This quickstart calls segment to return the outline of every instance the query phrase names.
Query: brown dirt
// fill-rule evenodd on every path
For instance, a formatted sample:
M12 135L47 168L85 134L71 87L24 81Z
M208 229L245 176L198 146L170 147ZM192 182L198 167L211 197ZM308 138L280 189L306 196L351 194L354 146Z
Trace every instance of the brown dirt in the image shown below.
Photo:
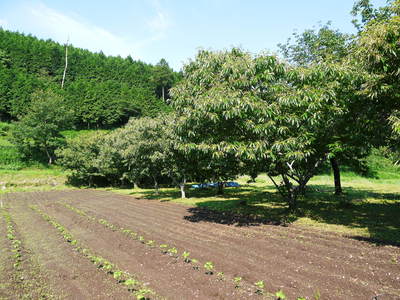
M99 270L85 258L76 253L57 233L57 231L53 228L38 215L27 206L32 203L24 201L31 199L14 195L7 194L6 200L11 206L11 212L14 220L19 229L20 236L24 244L30 249L31 255L36 261L40 267L41 273L46 275L40 275L42 287L52 291L52 294L40 299L54 298L59 299L127 299L132 295L111 280L109 276ZM39 299L39 297L31 297L25 293L24 297L13 297L5 299ZM14 273L9 269L9 275ZM35 280L39 278L37 273ZM26 270L23 265L24 273Z
M12 282L13 276L9 276L10 272L13 272L12 265L12 261L10 255L9 243L6 237L6 224L4 220L2 215L0 215L0 299L6 299L11 296L12 288L13 283Z
M11 223L15 240L20 242L19 248L15 248L10 240L6 238L7 232L7 223L3 217L3 215L0 215L0 239L1 243L0 264L0 299L52 299L54 298L50 289L46 283L46 276L41 270L30 250L24 242L18 227L13 218L11 218ZM20 260L17 262L15 255L21 255ZM9 213L9 209L4 209L8 213ZM1 208L0 213L4 212Z
M16 222L23 228L42 264L47 270L56 268L66 276L62 289L79 298L89 297L84 291L93 287L98 293L110 290L108 280L98 281L93 276L103 276L89 262L79 261L79 257L62 240L58 239L52 228L26 206L34 203L68 229L77 239L102 256L128 271L137 275L140 280L149 284L157 293L171 299L236 299L263 298L254 294L255 289L250 285L259 280L264 280L266 292L275 292L281 288L291 300L301 296L311 298L319 292L322 299L369 299L378 294L400 295L400 248L392 246L380 246L302 227L266 225L250 226L236 226L229 221L229 216L180 205L152 200L139 200L132 197L98 191L78 190L74 191L62 191L8 194L6 201L12 206L13 215L20 216ZM70 204L97 218L102 218L120 227L131 229L141 234L148 240L153 240L158 244L164 243L177 248L179 252L188 251L201 262L212 261L218 271L224 272L225 280L217 280L215 275L205 275L204 270L196 271L180 260L174 259L136 241L119 232L114 232L102 225L87 219L59 204L59 200ZM243 288L235 289L231 279L236 276L243 277ZM88 273L79 272L76 266L83 267ZM114 299L124 299L123 295L113 295ZM77 273L81 281L73 280ZM91 299L96 294L92 289Z

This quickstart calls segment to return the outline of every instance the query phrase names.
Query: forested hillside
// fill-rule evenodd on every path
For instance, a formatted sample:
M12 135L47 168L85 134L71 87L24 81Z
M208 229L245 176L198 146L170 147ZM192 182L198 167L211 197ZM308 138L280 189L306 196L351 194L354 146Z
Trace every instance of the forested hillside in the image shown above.
M117 126L124 123L132 116L154 116L163 111L168 110L168 106L164 101L169 97L168 90L179 78L179 74L173 71L163 58L156 66L133 60L130 56L126 58L106 56L102 53L93 53L87 50L77 48L68 45L68 67L66 73L64 88L60 88L65 64L65 46L50 40L40 40L35 37L5 30L0 28L0 120L17 120L29 110L32 93L39 90L50 90L62 96L65 102L74 112L74 122L77 127L93 128Z

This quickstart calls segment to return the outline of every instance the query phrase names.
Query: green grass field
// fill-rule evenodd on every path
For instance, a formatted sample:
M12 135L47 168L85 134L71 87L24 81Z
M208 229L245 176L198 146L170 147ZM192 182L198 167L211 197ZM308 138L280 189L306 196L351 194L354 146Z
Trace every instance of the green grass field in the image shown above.
M311 180L306 195L299 200L299 208L297 212L288 214L286 204L277 192L272 183L265 174L258 177L255 183L247 184L248 177L239 178L240 188L227 188L223 196L217 196L214 189L199 190L189 189L187 199L181 199L179 189L171 188L162 188L158 196L152 189L107 189L115 192L132 195L139 198L153 199L171 202L223 211L228 210L237 214L243 214L276 222L287 222L302 226L333 232L356 238L368 240L372 242L400 245L400 178L364 178L350 172L342 174L342 182L344 190L344 195L340 197L334 196L333 179L331 175L322 175L316 176ZM244 199L248 205L240 204Z

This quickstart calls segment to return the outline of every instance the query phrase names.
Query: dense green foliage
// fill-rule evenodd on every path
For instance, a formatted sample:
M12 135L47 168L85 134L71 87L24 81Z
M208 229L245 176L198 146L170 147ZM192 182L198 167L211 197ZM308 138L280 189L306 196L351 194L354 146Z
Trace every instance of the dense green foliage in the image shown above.
M373 18L366 23L362 32L353 51L353 55L358 58L359 68L367 71L369 75L368 84L363 87L362 92L374 101L371 107L379 117L375 119L377 124L378 140L382 145L389 146L394 152L394 156L398 162L400 141L399 135L400 129L399 115L400 107L400 49L399 45L400 35L400 1L396 0L392 5L387 7L379 17Z
M60 165L71 171L70 181L77 184L152 185L158 190L160 182L181 187L181 196L185 197L185 185L186 181L215 182L219 193L223 192L223 182L248 174L253 179L265 172L291 208L296 208L298 197L305 194L307 182L330 160L335 176L336 195L341 193L339 164L362 166L373 147L381 147L386 156L398 161L397 149L400 143L399 56L400 25L399 20L400 4L399 0L381 9L371 11L369 1L357 1L353 13L362 15L359 35L349 36L331 28L329 23L318 30L308 30L301 34L295 34L295 41L280 46L287 61L281 61L277 56L262 54L255 55L238 48L222 51L200 50L194 59L185 65L181 82L163 59L155 67L128 59L115 58L71 48L71 63L64 89L58 87L63 65L52 71L41 60L28 56L26 66L14 59L18 55L0 48L0 64L5 75L9 70L26 70L22 73L35 79L27 85L33 90L39 88L47 92L26 92L27 98L6 96L2 105L3 116L20 117L14 128L14 139L21 153L28 157L33 153L42 153L50 162L58 155ZM91 127L113 126L130 120L124 127L107 132L99 132L65 139L61 132L71 122L73 116L76 124ZM61 51L63 47L51 42L37 41L38 45L52 45ZM15 37L29 38L14 33ZM46 105L56 108L46 110ZM160 115L161 110L170 110Z
M10 141L11 131L13 126L11 124L0 122L0 169L17 170L25 166L26 164L22 159L17 149Z
M129 55L126 59L119 57L108 57L101 53L91 53L90 51L68 46L68 65L64 87L61 91L61 81L64 68L65 52L65 47L50 40L44 41L31 36L4 30L0 28L0 120L18 119L30 109L31 96L35 91L51 89L58 93L62 93L66 103L74 110L75 124L81 127L95 128L115 126L126 123L131 116L156 116L160 111L170 110L162 99L163 92L165 100L168 95L168 90L178 79L178 74L172 71L165 60L161 60L159 65L154 66L138 61L134 61Z
M31 158L43 161L43 157L47 158L49 165L53 162L55 158L54 151L64 144L64 138L61 134L61 131L70 127L73 122L73 112L66 104L61 96L50 91L40 92L33 93L30 109L15 125L12 132L12 141L23 156L27 158Z
M174 119L172 115L163 115L159 118L148 118L132 119L123 127L108 133L102 132L97 132L85 134L67 140L67 146L57 151L59 162L64 168L72 171L70 182L78 184L100 185L104 184L121 185L127 184L152 185L158 190L159 183L172 183L182 186L182 192L184 197L184 184L187 179L193 179L198 169L197 162L193 157L183 155L177 147L178 143L173 131Z
M306 30L302 33L293 32L293 42L290 37L285 44L280 44L278 45L285 58L291 63L302 66L306 66L315 63L321 63L329 61L332 62L337 62L339 61L348 54L348 49L352 38L350 35L342 33L338 30L331 28L330 23L328 23L318 29L319 30L312 29Z
M370 104L365 104L370 101L356 92L361 89L361 85L367 81L365 73L353 77L354 79L358 76L358 83L350 89L344 83L336 88L336 96L338 101L346 102L346 111L340 116L340 120L335 120L335 127L331 123L330 131L334 138L335 142L330 145L329 159L334 173L334 180L337 196L342 193L340 174L340 166L344 164L353 166L360 170L365 169L364 160L374 143L371 137L376 128L376 122L369 122L376 119L376 115ZM355 36L344 34L337 30L331 28L329 22L317 30L307 30L300 34L296 33L293 34L295 40L288 39L287 43L279 46L284 57L292 64L299 67L306 67L310 68L320 64L334 64L336 68L347 68L353 65L353 59L350 55L351 50L354 45ZM357 73L362 73L362 69L352 69L353 75ZM347 125L352 122L351 128Z
M337 134L350 107L356 99L348 98L363 81L354 70L347 66L323 64L301 68L292 67L279 62L275 57L262 55L253 56L239 49L217 52L201 51L193 62L184 67L184 80L172 89L173 104L181 117L177 127L183 143L182 147L187 151L194 149L209 155L234 175L249 174L255 170L267 172L271 177L282 176L282 184L276 184L279 191L288 199L290 204L294 206L297 195L302 192L309 179L314 175L319 165L331 154L338 151L339 140L344 139L345 133ZM350 136L354 134L349 127L346 133Z

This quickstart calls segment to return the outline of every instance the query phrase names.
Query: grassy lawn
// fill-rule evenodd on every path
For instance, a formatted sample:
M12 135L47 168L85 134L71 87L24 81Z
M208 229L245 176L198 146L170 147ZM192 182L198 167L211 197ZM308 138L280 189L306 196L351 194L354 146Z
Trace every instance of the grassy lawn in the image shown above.
M13 125L9 123L0 122L0 194L11 192L31 191L42 190L71 189L72 187L65 184L67 177L67 173L63 171L60 167L54 166L48 166L45 164L33 161L24 161L20 156L15 146L10 142L11 138L11 134L10 132ZM68 130L61 133L67 138L72 138L95 131L93 130Z
M338 197L334 196L333 179L330 175L322 175L314 177L309 186L306 196L299 200L299 210L295 213L287 214L286 206L281 197L276 191L272 183L265 175L258 177L255 183L247 184L248 177L239 178L240 188L226 188L224 196L216 196L215 190L211 189L197 190L189 188L187 199L180 199L179 189L173 188L161 188L158 196L153 189L107 189L116 192L131 195L136 197L178 203L186 205L222 211L228 210L236 214L243 214L248 215L254 220L262 219L274 222L288 222L301 226L311 227L321 230L335 232L359 239L398 245L400 241L400 176L396 175L389 178L383 174L378 174L383 178L364 178L349 172L342 174L342 182L344 190L344 196ZM247 205L240 204L244 199Z
M0 169L0 194L12 192L35 191L56 190L73 188L65 184L67 176L59 167L39 168L31 167L19 170L5 170Z

